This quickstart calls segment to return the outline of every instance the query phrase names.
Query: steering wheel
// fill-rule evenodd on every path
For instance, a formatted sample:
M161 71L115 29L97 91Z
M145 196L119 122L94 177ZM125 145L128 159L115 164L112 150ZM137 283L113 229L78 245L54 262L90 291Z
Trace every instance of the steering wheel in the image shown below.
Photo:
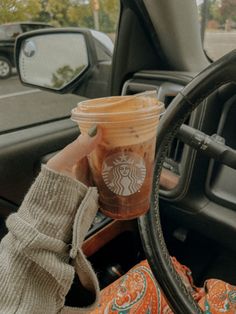
M187 290L173 266L163 237L162 229L160 224L159 207L159 181L163 163L167 154L168 148L174 138L185 120L190 114L204 99L221 86L227 83L232 83L236 84L236 49L229 53L217 61L213 63L194 78L175 98L167 109L160 122L158 130L158 134L156 148L156 157L154 169L152 192L149 212L138 220L139 224L140 234L143 244L146 256L153 273L162 291L166 297L170 306L175 314L194 314L203 313L199 306L194 300L190 292ZM236 152L233 150L234 156Z

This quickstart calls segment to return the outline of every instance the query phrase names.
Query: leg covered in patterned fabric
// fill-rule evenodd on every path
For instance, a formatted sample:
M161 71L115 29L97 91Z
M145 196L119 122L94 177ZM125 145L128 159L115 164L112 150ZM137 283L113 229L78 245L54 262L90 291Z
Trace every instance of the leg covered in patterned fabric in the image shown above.
M125 275L104 289L101 293L101 298L99 307L95 310L90 313L92 314L157 314L161 313L165 314L169 314L173 313L169 307L157 284L148 264L147 261L143 261L134 267ZM218 314L223 313L232 314L236 314L236 288L219 280L213 279L207 281L202 289L194 286L190 271L186 266L182 265L173 257L172 260L176 270L187 287L191 291L194 298L199 304L206 314Z

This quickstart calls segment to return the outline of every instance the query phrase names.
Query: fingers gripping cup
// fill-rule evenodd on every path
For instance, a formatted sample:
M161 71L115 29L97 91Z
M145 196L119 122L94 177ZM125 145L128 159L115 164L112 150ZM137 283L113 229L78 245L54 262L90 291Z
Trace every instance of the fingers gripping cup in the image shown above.
M87 132L92 125L96 124L102 127L103 135L102 143L88 156L90 167L94 181L99 190L101 211L108 216L117 219L133 219L147 212L149 206L151 190L154 158L157 129L160 116L164 111L164 105L157 100L156 91L152 91L130 96L118 96L89 100L79 103L77 107L72 110L72 120L77 122L82 134Z

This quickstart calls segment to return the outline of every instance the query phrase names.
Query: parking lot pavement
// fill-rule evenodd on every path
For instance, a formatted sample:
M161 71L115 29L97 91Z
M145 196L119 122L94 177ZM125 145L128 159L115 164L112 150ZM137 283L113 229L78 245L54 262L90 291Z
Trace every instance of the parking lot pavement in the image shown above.
M9 79L4 79L0 80L0 97L6 94L8 94L21 91L27 90L27 88L23 86L20 82L16 73L15 74L8 78Z
M236 31L227 32L221 31L206 31L205 35L204 46L205 49L209 57L213 60L215 60L219 58L228 52L234 49L236 49Z
M41 91L35 88L29 88L22 85L19 81L18 76L14 75L7 80L0 80L0 132L20 127L54 119L61 118L65 116L70 116L71 109L75 107L79 101L83 100L85 98L74 95L61 95L49 92Z

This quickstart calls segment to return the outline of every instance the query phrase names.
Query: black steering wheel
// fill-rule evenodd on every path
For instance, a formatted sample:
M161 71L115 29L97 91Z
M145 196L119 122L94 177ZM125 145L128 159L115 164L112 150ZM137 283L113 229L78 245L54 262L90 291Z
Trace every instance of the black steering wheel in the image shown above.
M159 125L156 149L157 150L154 170L152 194L151 199L150 210L146 215L139 218L139 223L140 233L147 259L154 275L160 287L167 299L171 308L175 314L194 314L203 313L199 306L192 297L190 292L186 289L179 276L176 272L173 266L167 249L165 243L160 223L159 208L159 182L161 170L170 144L185 120L190 114L204 99L221 86L227 83L232 83L236 84L236 49L229 53L217 61L213 63L198 75L184 88L182 92L177 95L168 108L162 118ZM234 157L236 152L234 151Z

